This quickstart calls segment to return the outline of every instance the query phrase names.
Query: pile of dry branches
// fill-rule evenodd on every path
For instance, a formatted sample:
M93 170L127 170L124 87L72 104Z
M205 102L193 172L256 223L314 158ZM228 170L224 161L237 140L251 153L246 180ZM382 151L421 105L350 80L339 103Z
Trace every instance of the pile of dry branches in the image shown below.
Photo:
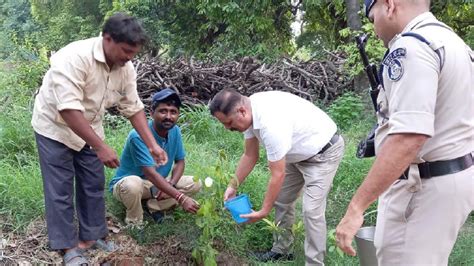
M290 92L312 101L320 100L324 103L330 101L347 89L351 89L353 85L352 79L343 74L344 59L341 55L328 52L328 59L319 61L314 59L306 62L294 62L285 58L273 64L261 63L252 58L246 57L240 61L229 61L218 64L212 64L183 59L168 62L160 59L143 59L134 61L138 74L137 79L139 95L147 105L153 93L165 87L171 87L178 91L184 103L191 105L207 103L210 98L223 88L233 88L245 95L250 95L257 92L269 90L278 90Z

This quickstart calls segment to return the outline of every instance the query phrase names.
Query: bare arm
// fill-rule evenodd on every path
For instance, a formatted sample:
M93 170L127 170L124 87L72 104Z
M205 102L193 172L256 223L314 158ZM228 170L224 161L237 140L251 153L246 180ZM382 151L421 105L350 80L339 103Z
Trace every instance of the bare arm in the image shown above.
M251 138L245 140L245 145L244 152L239 161L236 171L235 176L238 180L238 184L241 184L250 173L253 169L258 159L259 153L259 143L257 138ZM235 197L237 190L237 186L229 186L224 194L224 202L231 198Z
M120 164L116 152L105 143L95 132L91 127L89 123L85 118L82 112L78 110L68 109L59 112L61 116L66 123L72 131L80 137L89 145L95 150L100 161L106 166L110 168L117 168Z
M166 164L168 159L166 153L156 142L151 131L150 132L145 114L143 110L142 110L132 115L129 119L131 123L142 139L148 148L151 154L158 165L162 165Z
M239 181L239 184L243 182L253 169L258 159L259 153L259 143L257 138L253 138L249 139L245 139L245 146L244 153L241 157L238 165L235 174Z
M170 180L170 184L175 186L183 175L185 167L185 161L184 159L182 160L175 161L172 172L172 175Z
M246 215L241 215L242 218L247 218L249 219L248 223L252 223L258 221L263 218L267 216L270 212L277 198L283 184L285 176L285 158L275 162L269 162L269 166L271 174L271 177L268 183L267 187L267 191L265 195L264 201L262 205L262 209L256 212L251 213Z
M352 198L345 215L337 227L336 232L339 247L346 253L350 255L355 255L355 251L351 245L352 240L355 234L362 224L363 220L363 212L392 184L397 180L414 159L429 136L418 134L395 134L387 137L386 141L381 148L374 163L367 176Z

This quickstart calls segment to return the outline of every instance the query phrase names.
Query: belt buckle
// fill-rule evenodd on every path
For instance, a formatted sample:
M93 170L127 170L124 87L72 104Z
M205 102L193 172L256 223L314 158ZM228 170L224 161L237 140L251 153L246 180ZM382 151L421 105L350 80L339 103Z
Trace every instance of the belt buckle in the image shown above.
M463 157L463 162L466 168L466 169L470 167L474 164L474 157L472 153L471 153L467 154L467 155Z

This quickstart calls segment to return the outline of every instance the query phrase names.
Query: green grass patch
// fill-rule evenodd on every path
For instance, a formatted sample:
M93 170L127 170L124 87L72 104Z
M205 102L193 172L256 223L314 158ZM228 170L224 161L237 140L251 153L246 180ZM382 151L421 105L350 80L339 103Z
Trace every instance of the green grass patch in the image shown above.
M25 164L20 164L14 160L0 160L0 169L1 173L0 182L0 214L7 219L3 226L12 231L21 231L31 221L38 217L43 215L44 211L44 202L42 184L42 179L37 161L32 156L29 163Z
M45 214L42 183L33 131L30 125L32 97L32 89L23 87L16 76L0 71L0 151L0 215L2 222L0 229L21 233L32 220ZM185 174L204 178L208 176L216 177L217 165L225 179L231 177L243 150L244 139L241 134L225 130L221 124L210 116L205 106L192 109L183 109L180 121L187 153ZM355 151L359 140L363 138L374 121L370 119L363 119L344 107L344 101L340 101L338 108L332 108L331 115L338 115L345 124L342 134L346 142L346 149L344 157L333 183L333 187L329 195L326 216L329 231L335 228L345 212L347 205L372 164L372 159L355 159ZM218 220L213 226L213 243L216 249L247 259L250 264L259 264L248 257L248 252L255 250L265 250L271 247L273 239L271 231L265 222L242 226L235 224L227 211L222 210L222 191L214 195ZM168 216L166 222L160 225L148 223L143 230L129 228L127 232L141 244L146 245L174 234L185 241L186 245L185 249L190 251L199 244L200 228L196 225L197 217L178 209ZM261 149L260 158L255 169L239 189L239 193L248 193L255 210L261 208L269 177L265 152ZM469 265L474 263L474 254L472 250L474 243L474 219L472 214L461 232L451 255L449 263L453 265ZM132 127L128 121L121 117L106 115L106 142L120 154L127 136ZM357 265L359 259L340 255L335 251L327 253L326 265ZM124 207L112 197L111 193L107 191L106 196L107 211L123 220L125 213ZM297 260L287 265L304 265L303 232L298 232L294 250ZM299 201L296 212L296 222L302 221L301 205ZM202 203L210 196L202 191L195 198ZM106 169L106 187L114 174L114 170ZM364 223L372 226L375 222L375 215L369 215ZM356 97L345 98L352 105L358 105ZM222 153L226 155L225 162L219 159ZM328 240L328 247L334 246L334 241ZM273 211L267 220L274 221ZM373 211L377 207L373 204L368 211Z

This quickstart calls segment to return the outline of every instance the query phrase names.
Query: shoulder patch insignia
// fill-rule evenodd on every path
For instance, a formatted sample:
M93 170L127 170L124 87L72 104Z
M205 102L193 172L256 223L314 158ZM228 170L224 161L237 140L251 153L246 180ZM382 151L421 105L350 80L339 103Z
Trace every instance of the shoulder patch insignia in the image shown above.
M404 48L397 48L397 49L393 51L388 55L385 58L382 63L384 65L388 68L387 71L388 76L390 80L395 81L396 81L400 80L404 73L403 65L401 59L405 57L406 55L406 49Z

